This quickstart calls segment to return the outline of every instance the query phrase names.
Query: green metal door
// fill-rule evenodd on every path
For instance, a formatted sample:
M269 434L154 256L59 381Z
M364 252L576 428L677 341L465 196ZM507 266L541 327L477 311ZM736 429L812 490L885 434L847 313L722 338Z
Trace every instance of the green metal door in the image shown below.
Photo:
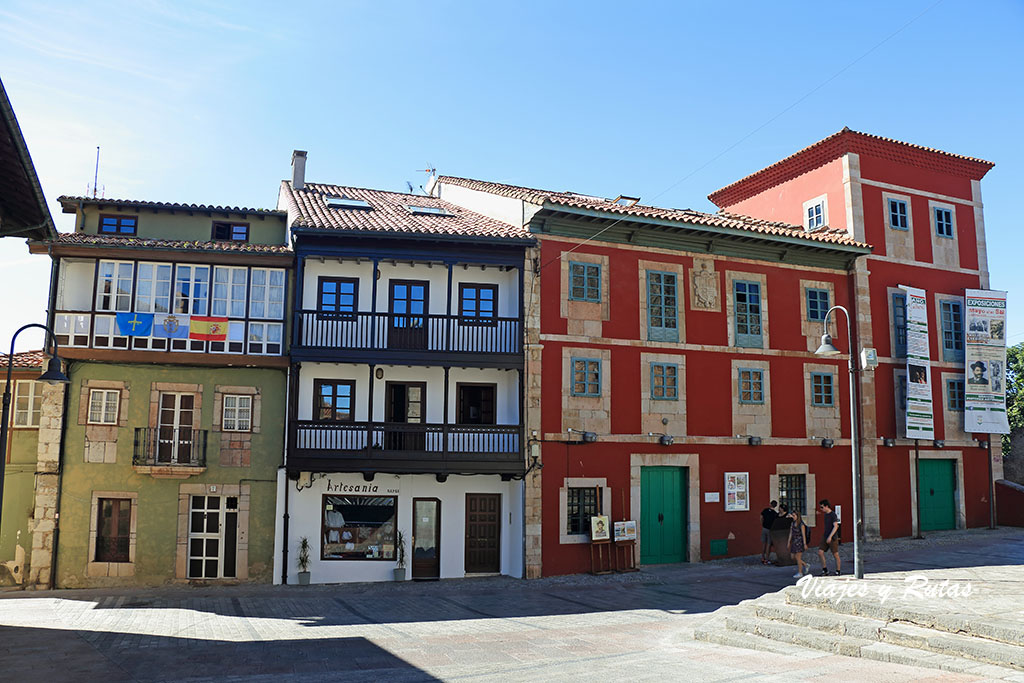
M920 498L920 527L922 531L956 529L955 498L955 461L951 459L920 459L919 464L918 494Z
M684 467L641 467L641 515L640 526L641 564L653 564L682 562L687 560L687 473Z

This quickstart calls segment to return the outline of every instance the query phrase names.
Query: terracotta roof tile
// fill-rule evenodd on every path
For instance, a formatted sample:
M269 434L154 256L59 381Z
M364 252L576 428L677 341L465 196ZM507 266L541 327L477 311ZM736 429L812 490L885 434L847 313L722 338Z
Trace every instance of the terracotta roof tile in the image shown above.
M13 354L13 368L30 368L43 367L48 361L51 355L41 350L32 350L34 351L21 352ZM0 353L0 367L6 368L11 355Z
M355 231L374 233L393 233L498 239L530 239L530 234L521 226L514 226L489 218L435 197L409 194L362 188L315 183L306 183L302 190L294 190L288 181L283 181L283 190L289 208L296 216L291 227L324 230ZM369 208L330 208L327 200L333 197L361 200L369 204ZM445 214L416 214L409 209L409 205L443 209Z
M80 203L86 205L119 206L124 207L205 212L285 216L285 212L274 209L270 209L209 205L122 199L112 199L62 195L57 199L65 209L73 208Z
M198 241L150 239L126 236L101 235L81 233L60 233L54 243L62 245L72 245L140 249L146 248L191 251L263 254L290 254L292 249L285 245L268 245L226 241Z
M621 216L625 218L633 217L666 220L695 225L748 231L768 236L790 237L815 242L862 248L870 248L866 244L858 242L843 231L826 229L808 232L801 226L765 220L728 212L709 213L688 209L675 209L636 204L631 206L616 204L613 200L570 192L552 192L479 180L449 176L440 176L437 183L445 183L514 198L555 209L561 207L592 210Z

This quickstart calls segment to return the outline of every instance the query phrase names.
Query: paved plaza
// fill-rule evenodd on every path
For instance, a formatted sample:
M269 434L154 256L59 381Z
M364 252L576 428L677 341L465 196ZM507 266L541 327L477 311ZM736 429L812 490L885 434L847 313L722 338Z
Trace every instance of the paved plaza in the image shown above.
M354 681L491 680L539 681L592 679L647 680L980 680L973 676L792 648L784 652L766 653L693 640L693 632L719 609L793 584L791 567L764 567L753 557L692 565L652 567L630 575L557 577L527 582L502 577L426 583L289 586L188 587L0 593L0 655L6 680L86 681L231 680L299 681L336 680ZM899 573L953 567L985 590L984 610L1000 608L1002 619L1019 620L1024 634L1024 529L1005 529L930 534L924 542L905 539L867 545L867 580L897 581ZM930 601L934 609L949 609L940 601ZM848 570L850 547L843 548Z

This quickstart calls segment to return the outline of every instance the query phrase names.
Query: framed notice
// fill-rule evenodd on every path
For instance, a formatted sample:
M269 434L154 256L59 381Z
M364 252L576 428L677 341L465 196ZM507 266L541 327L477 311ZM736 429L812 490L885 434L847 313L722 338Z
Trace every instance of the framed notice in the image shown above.
M591 516L591 541L606 541L610 539L610 528L608 516L602 515L600 516Z
M614 523L613 527L614 533L614 539L616 542L625 541L636 541L636 521L619 521Z
M725 511L744 511L749 510L749 473L745 472L725 472Z

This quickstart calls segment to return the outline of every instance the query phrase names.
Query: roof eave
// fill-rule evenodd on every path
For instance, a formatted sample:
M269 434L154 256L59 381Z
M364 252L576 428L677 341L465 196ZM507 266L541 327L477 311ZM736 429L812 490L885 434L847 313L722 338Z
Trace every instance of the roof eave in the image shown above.
M51 238L57 234L56 228L50 212L29 152L12 106L1 80L0 83L0 114L3 118L4 122L18 155L18 159L26 175L43 222L30 226L24 226L7 234L42 239Z
M410 239L428 241L461 242L484 242L514 246L532 246L536 244L536 239L530 236L518 237L503 237L476 235L453 235L436 233L386 232L382 231L354 230L294 225L290 228L293 234L302 234L356 238L389 239Z

